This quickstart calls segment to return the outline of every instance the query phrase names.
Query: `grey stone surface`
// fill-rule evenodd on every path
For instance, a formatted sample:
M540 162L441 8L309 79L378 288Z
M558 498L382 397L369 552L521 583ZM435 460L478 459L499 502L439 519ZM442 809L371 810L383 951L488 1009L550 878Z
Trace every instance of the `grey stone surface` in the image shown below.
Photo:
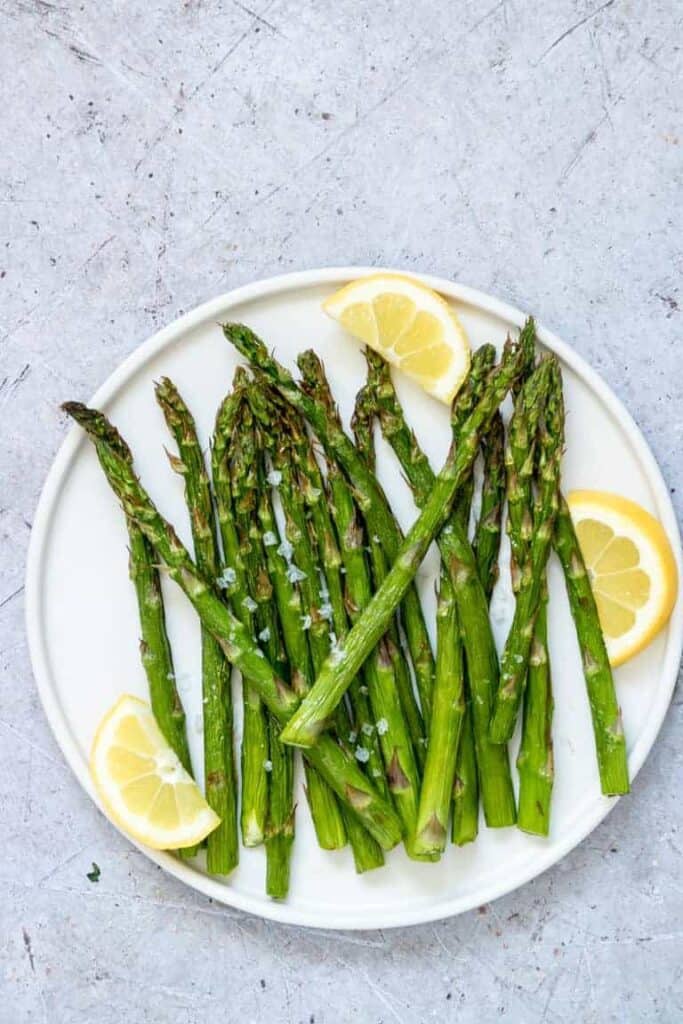
M423 0L313 2L216 0L0 0L2 99L0 162L0 537L0 1022L195 1024L206 1020L386 1024L430 1021L671 1022L683 1020L680 701L676 701L634 791L580 847L546 875L492 906L436 925L368 934L321 933L277 926L213 905L165 876L120 838L92 806L65 765L40 710L26 650L22 602L24 563L32 516L47 470L67 426L57 407L65 397L87 397L130 351L159 325L229 287L283 270L341 263L380 263L456 277L534 311L594 364L626 402L650 441L674 493L683 463L680 284L683 261L680 5L672 0L574 0L435 3ZM98 885L85 878L93 859L102 867Z

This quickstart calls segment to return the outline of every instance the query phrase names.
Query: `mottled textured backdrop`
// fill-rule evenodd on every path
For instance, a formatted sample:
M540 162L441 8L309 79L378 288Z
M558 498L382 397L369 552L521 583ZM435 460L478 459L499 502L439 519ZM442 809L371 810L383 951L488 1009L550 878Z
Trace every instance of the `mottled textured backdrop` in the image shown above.
M0 1021L4 1024L169 1024L217 1021L320 1024L510 1020L516 1022L673 1022L683 1019L683 911L680 710L677 700L633 792L581 846L546 875L490 907L436 925L368 934L317 933L277 926L216 906L161 874L100 816L67 769L39 708L24 637L22 587L31 520L45 475L68 425L57 407L65 397L87 398L136 345L180 312L233 286L282 271L331 264L385 264L455 277L534 312L597 367L635 415L661 463L679 511L683 412L680 289L683 261L681 79L681 6L673 0L501 0L436 3L425 0L248 0L0 0L1 113L0 118L0 822ZM94 859L102 869L98 884L85 877Z

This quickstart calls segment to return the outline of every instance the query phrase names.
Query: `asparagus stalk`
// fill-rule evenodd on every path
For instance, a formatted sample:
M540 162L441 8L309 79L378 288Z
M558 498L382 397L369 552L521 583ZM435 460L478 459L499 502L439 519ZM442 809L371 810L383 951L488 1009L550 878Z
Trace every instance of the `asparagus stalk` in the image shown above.
M455 781L456 761L465 709L464 668L455 595L452 582L447 572L442 570L437 607L437 651L435 684L429 729L430 738L419 805L416 846L421 852L439 854L445 849L451 800ZM368 386L374 396L383 432L395 451L411 485L421 478L433 484L434 475L413 433L408 427L392 383L388 366L380 356L367 349L368 373Z
M545 569L552 543L559 500L560 467L564 437L564 413L561 376L557 359L548 356L531 375L520 392L518 403L528 410L535 400L545 400L539 435L538 495L535 504L528 557L521 563L515 612L501 661L501 681L496 696L489 732L493 743L506 743L512 736L526 680L535 626L544 587Z
M266 893L274 899L285 899L289 888L291 854L295 832L294 773L294 751L280 741L280 725L269 711L267 715L269 760L270 760L268 813L265 839L267 859L266 878ZM256 614L258 635L269 661L283 678L290 679L290 669L281 633L280 623L273 597L273 587L267 569L267 560L258 515L254 511L250 526L251 544L256 553L256 580L255 593L258 606ZM259 483L257 473L257 504Z
M294 773L294 751L280 742L280 726L272 714L267 713L268 743L270 758L268 814L265 839L267 859L266 880L266 893L274 899L285 899L289 888L291 854L295 832ZM281 633L280 622L273 596L273 586L267 570L267 558L258 516L255 509L250 526L250 536L255 555L258 584L255 589L258 606L256 613L258 636L263 645L267 658L283 678L290 679L290 669ZM260 482L257 462L257 507L260 500Z
M200 573L170 524L162 517L135 475L131 466L107 440L112 428L101 413L73 401L62 406L86 431L95 445L108 482L119 499L126 514L136 522L168 569L169 575L181 588L195 608L203 625L211 631L221 645L227 657L257 689L261 697L281 725L286 722L299 702L298 696L274 670L248 632L215 593L213 584ZM353 810L384 849L391 849L401 838L400 824L394 811L369 782L359 768L331 737L321 737L315 748L307 751L305 756L342 800Z
M309 582L311 571L317 580L316 568L305 562L308 554L305 542L306 523L299 518L301 508L297 504L298 491L290 477L291 461L280 457L279 444L272 443L278 425L269 419L268 432L261 430L259 436L261 447L267 446L275 460L273 464L280 481L277 485L286 520L285 544L281 545L277 526L264 480L261 484L262 493L260 509L261 525L270 542L274 538L278 541L277 545L269 543L269 566L279 606L284 606L284 615L281 611L285 644L290 661L298 667L297 683L300 694L308 691L314 677L314 668L311 659L313 647L308 642L303 622L311 607L311 589L304 586L308 583L315 585L312 577ZM324 849L340 849L346 845L347 835L341 811L334 794L317 773L306 767L307 796L319 844ZM250 388L250 414L257 405L260 416L264 415L264 406L255 388ZM292 611L296 608L297 620L293 621ZM317 612L317 601L312 610ZM298 563L303 559L306 567Z
M423 769L426 753L425 723L416 699L409 667L401 643L397 615L391 621L385 637L387 651L392 661L399 697L411 738L418 766ZM302 388L325 409L328 417L335 420L337 427L341 429L341 422L322 363L314 351L310 350L299 355L298 365L302 375ZM374 399L370 390L366 385L358 393L352 421L357 447L369 467L374 471L374 447L372 424L375 415ZM388 572L386 556L379 537L369 532L366 525L366 541L369 549L372 574L375 589L380 586Z
M612 674L589 577L581 552L566 501L561 495L555 527L554 545L563 567L571 611L573 616L582 657L584 673L592 717L602 792L607 796L629 793L628 764L621 712L617 699Z
M141 661L148 681L151 707L162 734L188 772L193 774L185 725L185 714L176 685L172 652L167 632L159 574L152 548L133 519L125 516L129 539L129 573L135 588L141 629L140 648ZM129 448L115 429L105 423L104 436L121 457L132 466L132 456ZM178 852L181 857L187 858L196 855L197 847L187 847Z
M253 632L254 625L249 607L249 585L233 509L230 456L235 425L244 401L246 379L241 367L237 370L233 389L220 406L217 414L211 453L212 475L218 520L224 551L223 581L234 612L246 628ZM291 852L294 837L293 766L293 752L279 742L279 727L274 717L268 713L268 749L271 766L266 834L266 892L274 898L284 898L288 892ZM258 529L258 518L253 515L250 526L251 543L260 560L255 572L257 604L256 625L271 663L282 678L288 678L289 670L273 606L264 598L270 584L264 564L263 546ZM246 684L244 689L251 689L249 703L253 704L253 690ZM249 800L243 794L242 807L248 806Z
M322 567L319 571L320 583L320 614L328 621L337 641L343 642L350 628L347 610L346 588L343 575L346 571L342 561L336 526L332 512L332 501L328 486L321 473L311 441L307 435L303 423L292 419L290 426L290 434L294 443L295 460L299 471L303 497L311 518L312 535L316 542ZM364 666L363 673L352 681L349 691L353 720L350 724L357 737L361 736L369 754L365 769L381 791L389 793L382 766L381 753L373 725Z
M316 665L323 662L330 648L330 637L326 619L321 615L317 565L313 554L312 541L306 516L304 496L321 492L295 470L302 471L301 459L308 446L307 438L291 415L285 423L279 417L289 415L289 406L277 411L270 396L254 388L251 392L252 407L256 410L265 437L269 439L274 469L279 478L278 487L286 522L286 540L294 560L288 564L278 549L272 553L275 577L280 580L280 596L290 610L298 602L299 621L290 628L296 635L297 649L304 648L298 658L303 669L302 685L304 693L312 681ZM351 844L356 870L360 873L383 865L384 860L381 848L350 812L339 808L333 795L315 774L310 773L307 790L319 839L324 848L339 848L345 844L347 833ZM348 735L352 728L345 707L338 716L339 733L343 736ZM269 509L264 509L270 536L276 533L276 524ZM327 538L324 555L334 558ZM299 592L292 581L297 575ZM306 648L306 631L310 642ZM272 442L276 435L279 440L277 444ZM304 620L308 629L304 632Z
M326 570L327 596L337 641L343 643L349 631L348 616L356 619L370 590L370 580L362 549L362 537L352 494L336 463L329 465L330 502L328 506L325 487L311 447L302 431L292 430L295 440L299 437L299 461L304 474L304 494L308 498L319 539L321 558ZM362 757L370 776L389 792L400 768L400 753L396 744L409 745L404 726L400 721L401 709L394 696L396 687L390 639L385 637L385 648L376 650L365 663L361 677L355 677L350 686L351 703L355 713L354 739L357 757ZM319 384L327 393L326 401L333 405L322 367L316 357L316 373L308 378L308 385ZM387 754L388 781L382 766L382 746ZM337 532L341 536L344 553L342 557L336 537ZM302 370L308 361L305 353L301 360ZM346 587L342 581L342 568L346 576ZM390 720L398 729L398 733L390 726ZM372 712L368 702L368 694L372 705Z
M411 740L406 724L397 689L392 657L384 636L365 664L365 675L378 740L381 748L388 784L394 803L404 826L406 849L411 857L419 853L415 848L415 834L419 796L419 775ZM372 596L371 579L363 548L363 531L351 492L336 462L328 461L328 473L333 513L340 538L342 557L346 571L347 610L352 622L360 622ZM366 754L365 737L360 736L356 755Z
M344 650L328 658L314 686L283 731L283 740L294 745L311 746L372 648L376 646L386 629L395 609L410 585L429 545L443 525L449 513L455 494L470 472L483 432L488 429L492 416L526 361L527 354L522 349L505 352L500 366L492 372L482 397L474 411L463 426L457 453L453 445L420 515L407 535L385 580L372 599L365 612L350 632Z
M429 744L420 801L417 827L418 849L426 853L442 853L446 844L449 814L456 780L456 764L466 706L463 652L458 635L458 619L455 593L447 572L442 569L436 616L437 630L437 647L436 674Z
M231 440L231 457L229 467L235 523L249 588L235 612L253 636L256 632L258 608L270 599L270 580L260 572L258 552L252 541L251 528L257 503L255 468L256 450L253 425L250 421L245 397L239 408ZM259 846L265 839L268 814L268 783L265 765L270 761L268 727L265 709L255 689L243 680L243 723L241 753L241 830L243 843L247 847Z
M497 683L498 663L485 594L477 570L476 560L467 536L468 500L464 498L437 539L447 577L442 577L440 602L447 610L452 603L457 609L457 615L445 611L441 634L442 645L452 648L461 646L456 628L459 620L466 653L468 676L473 698L473 724L482 799L487 822L492 828L515 824L514 796L506 750L489 743L487 733L489 716ZM459 666L463 658L444 653L446 669L439 681L446 691L439 699L439 713L446 716L446 721L437 722L433 714L431 727L439 730L439 743L430 737L420 809L420 821L425 831L418 835L418 842L431 850L444 848L446 844L450 797L455 781L457 748L465 704L463 671L453 672L453 660ZM411 486L418 506L424 507L434 483L434 473L415 436L408 426L392 383L389 368L381 358L370 352L367 357L373 373L383 432L396 453ZM455 399L453 419L457 427L454 439L457 451L461 447L468 420L461 407L471 399L474 403L480 384L477 376L491 358L490 350L474 356L472 377L464 396Z
M482 438L483 468L483 477L481 507L478 521L476 526L473 546L477 562L478 573L488 601L498 577L498 557L500 546L502 511L505 498L506 482L504 455L504 428L501 414L497 413L493 418L489 432Z
M356 498L371 535L379 537L390 563L394 563L402 546L403 538L382 488L375 476L338 421L329 417L325 408L296 384L290 373L271 356L262 341L244 324L224 324L223 329L226 339L260 371L294 408L309 422L328 455L338 461L352 484ZM420 602L412 579L402 596L403 623L416 677L417 687L423 707L429 704L434 675L434 660Z
M520 779L518 821L519 828L530 833L545 836L549 833L551 799L554 775L551 726L553 708L552 685L547 644L547 582L544 569L540 605L535 624L524 698L522 735L517 764ZM505 452L508 498L508 531L511 547L511 574L513 589L517 595L530 555L530 543L533 532L533 478L536 464L537 436L545 391L550 384L547 376L540 373L535 379L535 384L521 390L517 397L515 412L511 420Z
M479 826L479 787L475 743L472 718L472 696L465 663L465 688L466 704L458 749L453 797L452 841L460 847L476 840ZM486 345L480 347L474 354L469 374L460 391L452 413L453 436L457 443L458 431L478 398L486 376L495 358L493 347ZM474 486L473 475L456 500L456 515L460 518L461 530L468 530ZM482 440L482 448L500 420L500 413L496 411L490 429ZM482 575L482 565L475 548L477 559L477 570L488 601L491 595L486 592L486 582Z
M299 512L298 532L302 537L294 547L295 564L307 575L300 585L311 623L309 635L314 672L322 665L332 646L343 639L348 631L341 579L341 558L328 506L325 497L324 483L304 426L289 407L281 412L291 448L292 463L296 468L303 504L300 510L294 502L288 486L281 490L285 511L289 505L292 516ZM356 869L360 873L382 866L384 858L380 847L353 817L342 810ZM366 696L361 693L361 684L357 676L350 688L352 705L361 712L356 715L355 731L362 733L365 744L370 726L370 719ZM364 769L380 791L388 792L383 772L379 770L381 763L376 743L367 743L369 757ZM347 706L342 702L337 711L336 724L340 740L345 746L353 728ZM316 562L316 553L320 559L321 569ZM310 518L307 525L305 511Z
M153 551L142 533L134 522L128 518L127 522L129 537L129 572L136 591L141 629L140 649L141 659L147 678L152 709L162 733L186 770L191 773L192 769L185 727L185 714L176 686L172 653L167 633L159 575L155 562Z
M455 845L462 846L475 841L478 835L479 815L479 788L475 744L471 706L471 696L465 679L466 703L457 755L455 779L453 789L453 809L451 839Z
M214 874L229 874L237 864L239 857L237 834L237 785L232 745L232 710L230 698L230 665L217 641L210 631L204 627L201 631L204 738L204 775L206 800L222 821L207 839L207 870ZM197 565L201 573L210 580L215 580L218 575L215 520L208 477L193 418L175 386L168 378L163 378L156 386L156 397L178 448L178 456L168 455L173 469L183 477Z
M291 544L295 568L301 576L299 583L308 635L313 673L322 666L333 644L344 634L331 633L329 619L335 608L322 600L321 583L327 595L340 593L340 556L329 511L324 499L324 483L303 425L291 408L276 394L254 389L252 395L254 406L259 408L264 433L269 437L279 436L279 445L272 445L273 466L280 474L280 494L285 514L288 540ZM350 842L356 871L360 873L383 865L384 857L379 846L364 828L342 809L343 823ZM343 702L337 710L336 724L340 741L345 745L352 730L350 716ZM356 680L351 688L357 704L360 686ZM315 551L321 556L322 568L318 568ZM380 772L378 786L382 791L384 779ZM341 628L346 633L345 616Z
M505 489L505 478L503 460L504 429L501 416L498 411L494 416L489 433L482 438L483 464L483 476L481 509L475 530L474 547L478 572L486 597L489 602L498 574L498 558L500 543L502 511ZM475 748L471 712L471 698L469 684L465 673L466 706L458 752L453 802L452 841L457 845L464 845L475 840L478 833L479 797ZM465 523L469 521L469 507L463 506L461 513Z
M519 795L518 826L523 831L542 836L548 836L550 827L550 809L554 777L554 767L552 733L553 702L552 683L547 636L547 585L544 580L530 654L523 708L522 734L517 761L519 780Z

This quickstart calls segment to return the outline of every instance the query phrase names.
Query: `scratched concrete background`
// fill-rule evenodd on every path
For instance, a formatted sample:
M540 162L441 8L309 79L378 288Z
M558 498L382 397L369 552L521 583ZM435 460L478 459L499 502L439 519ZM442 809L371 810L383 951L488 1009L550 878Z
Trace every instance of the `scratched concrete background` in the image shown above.
M683 1019L680 705L676 702L634 792L586 842L546 875L492 906L437 925L367 934L317 933L277 926L214 905L164 876L114 832L77 786L47 728L33 685L23 628L22 583L31 519L45 475L67 427L57 404L66 397L87 397L138 343L177 314L234 285L285 270L328 264L387 264L455 277L534 311L596 365L629 406L656 452L677 503L683 433L679 292L683 260L680 5L673 0L508 0L435 4L426 0L248 0L82 0L0 0L2 100L0 159L0 530L0 822L0 1022L191 1024L204 1021L390 1024L427 1021L672 1022ZM98 884L87 879L92 860L102 867Z

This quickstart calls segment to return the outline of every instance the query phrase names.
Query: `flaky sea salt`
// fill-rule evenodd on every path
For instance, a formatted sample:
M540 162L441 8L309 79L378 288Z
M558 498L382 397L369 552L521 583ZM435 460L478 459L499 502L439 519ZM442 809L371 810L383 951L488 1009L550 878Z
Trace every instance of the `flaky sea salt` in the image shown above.
M271 469L267 475L266 479L269 484L274 487L278 487L282 480L282 474L279 470Z
M281 542L278 548L278 553L288 562L291 560L293 552L293 548L290 542L285 538Z
M329 657L333 665L339 664L345 657L345 652L341 644L334 635L334 641L331 645Z
M311 615L307 614L302 617L302 629L305 631L310 630L312 624L312 620Z
M382 718L377 721L376 726L377 732L380 736L384 735L388 732L389 726L386 718Z
M258 606L254 599L247 595L242 602L243 606L247 611L252 612L256 611Z
M236 571L230 566L224 568L223 572L221 574L216 580L216 585L221 589L226 589L236 582Z
M263 768L267 773L272 772L272 766L273 768L272 761L270 760L266 760L263 764Z
M258 639L263 642L269 641L271 637L271 632L269 627L265 627L264 629L260 631L258 635Z
M365 748L361 746L357 746L355 750L355 756L357 760L361 763L367 763L370 757L370 752Z
M286 576L290 583L296 583L300 582L306 578L306 573L304 572L293 563L289 563L286 573Z
M271 547L277 545L278 541L276 534L272 531L266 531L263 536L263 542L266 547Z

